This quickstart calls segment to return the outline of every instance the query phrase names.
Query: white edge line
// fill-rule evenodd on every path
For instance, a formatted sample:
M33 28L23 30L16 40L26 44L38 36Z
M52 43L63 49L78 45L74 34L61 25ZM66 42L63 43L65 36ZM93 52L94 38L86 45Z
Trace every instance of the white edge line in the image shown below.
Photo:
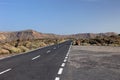
M68 61L66 60L65 58L64 62Z
M0 72L0 75L5 73L13 69L10 68L4 71Z
M69 57L67 56L64 58L67 59Z
M68 57L68 54L65 56Z
M72 41L71 44L67 53L66 56L67 58L69 56L70 50L72 46Z
M40 55L37 56L31 59L34 60L40 57Z
M58 77L56 77L55 80L60 80L60 78Z
M63 64L60 66L64 67L65 65L65 63L61 63Z
M63 70L63 68L60 68L58 72L59 75L62 74Z

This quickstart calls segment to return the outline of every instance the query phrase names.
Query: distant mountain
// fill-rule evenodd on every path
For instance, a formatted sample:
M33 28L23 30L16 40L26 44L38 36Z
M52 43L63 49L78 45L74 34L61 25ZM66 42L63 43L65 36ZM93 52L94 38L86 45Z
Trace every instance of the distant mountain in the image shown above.
M25 40L38 39L51 38L59 38L59 35L51 34L45 34L32 30L26 30L22 31L10 32L0 32L0 42L9 42L19 40Z
M42 33L32 30L26 30L22 31L10 32L0 32L0 42L9 42L19 40L23 41L21 40L29 40L33 39L31 40L36 39L43 39L48 38L52 39L67 38L77 38L75 39L82 38L95 38L97 36L106 36L117 35L117 34L113 32L103 33L93 34L95 33L85 33L79 34L67 35L63 35L49 34Z
M119 34L112 32L108 32L106 33L95 33L97 34L93 33L81 33L77 34L69 35L69 37L78 39L81 38L94 38L98 36L104 37L108 36L117 35Z

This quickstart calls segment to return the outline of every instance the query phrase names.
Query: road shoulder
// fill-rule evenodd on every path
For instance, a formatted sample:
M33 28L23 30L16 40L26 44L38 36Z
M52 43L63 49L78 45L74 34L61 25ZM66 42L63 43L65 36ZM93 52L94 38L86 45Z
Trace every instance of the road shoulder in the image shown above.
M103 47L95 46L72 46L68 60L68 61L62 75L61 80L120 80L120 75L119 77L120 73L120 47L107 47L101 46Z

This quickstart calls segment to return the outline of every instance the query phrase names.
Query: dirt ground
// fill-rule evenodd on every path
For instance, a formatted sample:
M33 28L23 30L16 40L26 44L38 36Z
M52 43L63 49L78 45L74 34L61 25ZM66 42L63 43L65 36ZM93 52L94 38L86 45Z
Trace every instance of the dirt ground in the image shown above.
M101 46L103 47L97 46L72 46L68 60L68 61L64 69L63 73L61 77L61 80L120 80L120 47L107 47Z

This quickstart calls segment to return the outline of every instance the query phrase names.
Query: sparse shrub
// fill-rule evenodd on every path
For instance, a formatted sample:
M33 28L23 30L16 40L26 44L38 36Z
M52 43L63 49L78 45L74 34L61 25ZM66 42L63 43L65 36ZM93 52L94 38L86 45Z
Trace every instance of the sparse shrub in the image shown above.
M8 43L9 42L3 43L0 44L3 46L0 46L0 54L6 54L19 53L28 51L32 49L36 49L37 48L46 46L50 45L57 44L64 41L64 39L36 39L34 40L25 40L21 41L21 40L12 41Z
M6 43L8 44L3 45L3 47L2 48L7 50L11 53L17 53L21 52L21 50L15 47L10 45L11 44Z
M10 44L7 43L1 47L4 49L9 50L12 46Z
M31 48L29 49L35 49L39 47L39 45L37 44L31 44Z
M92 40L89 40L89 42L91 45L99 43L94 39L90 39Z
M31 49L31 47L32 43L28 41L26 41L24 46L30 49Z
M7 54L11 53L7 50L5 49L4 49L0 49L0 55Z
M82 46L90 46L90 44L86 43L81 43Z
M43 42L40 42L39 45L41 47L46 46L48 45Z
M22 51L18 48L12 47L9 49L10 53L20 53Z
M23 46L18 46L18 48L22 51L20 52L25 52L29 50L29 49Z

